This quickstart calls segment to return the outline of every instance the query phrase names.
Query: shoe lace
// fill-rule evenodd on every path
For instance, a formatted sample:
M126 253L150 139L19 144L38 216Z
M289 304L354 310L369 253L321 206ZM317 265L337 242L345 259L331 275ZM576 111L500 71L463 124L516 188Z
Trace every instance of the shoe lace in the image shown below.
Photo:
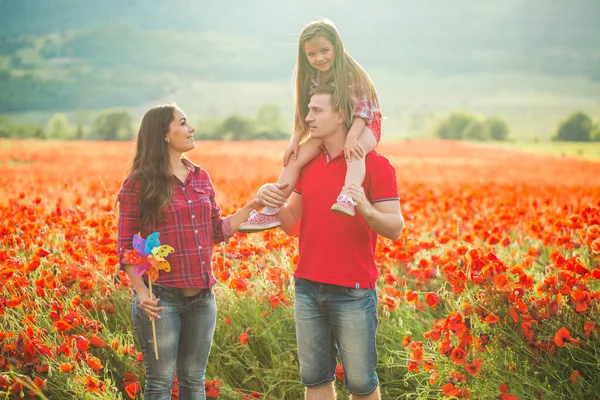
M252 221L253 219L258 218L256 217L260 214L255 210L252 210L248 219L248 221Z
M342 194L338 196L336 201L340 202L343 201L347 202L353 205L354 206L358 205L357 204L351 197L345 194Z

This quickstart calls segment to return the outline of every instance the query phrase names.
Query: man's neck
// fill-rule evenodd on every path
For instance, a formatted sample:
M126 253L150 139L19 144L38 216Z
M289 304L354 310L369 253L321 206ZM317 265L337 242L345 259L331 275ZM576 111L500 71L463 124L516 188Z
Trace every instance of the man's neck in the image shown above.
M345 127L341 127L338 130L324 139L324 144L325 148L330 155L334 156L338 154L344 150L345 141L347 136L347 131Z

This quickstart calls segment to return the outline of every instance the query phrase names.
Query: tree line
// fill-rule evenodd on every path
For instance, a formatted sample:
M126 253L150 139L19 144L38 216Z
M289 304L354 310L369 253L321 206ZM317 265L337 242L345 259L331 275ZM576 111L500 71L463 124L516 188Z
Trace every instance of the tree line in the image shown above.
M445 139L487 141L485 140L502 141L509 140L510 129L507 123L501 117L492 117L485 119L480 118L475 115L462 112L454 112L445 118L436 128L435 133L438 138ZM594 123L593 119L588 114L581 112L574 112L564 120L560 122L555 133L551 138L552 141L562 141L585 142L595 141L600 143L600 121Z
M125 141L133 139L137 128L135 119L130 110L126 109L109 109L99 112L90 124L85 122L87 116L78 114L76 123L72 125L65 113L57 113L52 116L45 127L34 124L21 124L12 122L6 117L0 117L0 138L24 138L70 140L90 140ZM221 120L214 120L198 121L194 124L196 128L195 137L199 140L219 140L232 141L255 140L272 140L285 139L290 136L280 107L273 104L265 104L259 109L254 117L247 117L236 114L231 115Z
M99 112L90 125L85 123L86 117L78 117L74 127L70 122L67 116L62 113L54 114L49 120L47 126L13 123L6 117L0 117L0 138L33 138L37 139L126 141L133 139L136 128L135 120L129 109L110 109ZM287 139L290 135L281 108L274 104L264 104L252 118L234 114L220 120L210 120L198 121L195 125L197 130L195 135L198 140L244 141L249 140L276 140ZM505 141L510 140L510 130L508 124L500 116L485 118L464 112L453 112L443 119L436 128L434 133L437 138L450 140ZM600 122L595 122L587 113L575 112L560 122L551 140L555 141L600 142Z

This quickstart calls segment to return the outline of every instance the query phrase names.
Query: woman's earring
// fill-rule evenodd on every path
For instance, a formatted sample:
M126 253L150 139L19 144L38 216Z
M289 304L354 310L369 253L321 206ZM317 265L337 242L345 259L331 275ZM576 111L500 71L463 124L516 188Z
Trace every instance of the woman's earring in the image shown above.
M167 138L165 138L165 141L168 143L170 143L170 140Z

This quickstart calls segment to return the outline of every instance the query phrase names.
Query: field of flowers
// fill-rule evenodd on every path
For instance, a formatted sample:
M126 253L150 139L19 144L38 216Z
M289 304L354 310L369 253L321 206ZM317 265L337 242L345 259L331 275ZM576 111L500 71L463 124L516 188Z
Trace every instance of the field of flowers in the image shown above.
M379 294L378 369L383 399L477 398L482 399L600 399L600 163L524 153L458 142L408 141L399 143L381 143L380 150L396 168L406 226L402 237L396 242L380 239L376 256L380 269ZM142 399L143 365L129 316L129 280L119 269L115 253L116 223L115 198L134 152L133 143L0 141L0 398L85 399ZM215 246L213 260L219 316L208 368L206 390L211 399L302 399L295 342L292 277L298 242L277 230L253 235L237 234L228 244ZM276 179L285 142L224 143L200 142L189 157L210 173L225 215L244 203L262 183ZM336 382L340 399L347 399L340 378ZM336 376L343 378L341 365Z

